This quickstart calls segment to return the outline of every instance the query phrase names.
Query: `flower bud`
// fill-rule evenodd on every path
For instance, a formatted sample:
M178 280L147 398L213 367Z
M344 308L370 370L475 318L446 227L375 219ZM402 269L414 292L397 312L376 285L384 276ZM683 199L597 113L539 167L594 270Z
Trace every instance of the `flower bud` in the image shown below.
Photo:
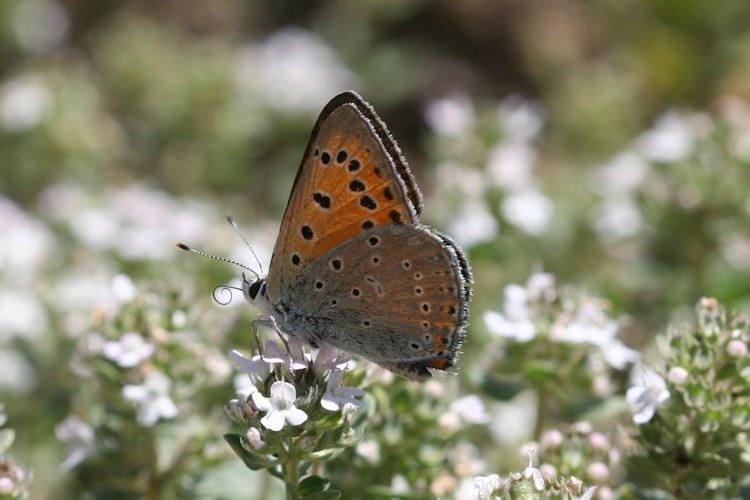
M554 429L546 432L542 435L541 439L541 443L543 448L551 450L557 449L562 444L564 440L564 435L558 430Z
M607 480L610 476L608 467L604 464L600 462L594 462L589 465L586 470L588 477L592 480L596 482L603 482Z
M679 386L683 385L687 381L689 374L687 370L683 368L678 366L673 366L669 371L667 375L667 379L673 384Z
M727 348L727 352L730 356L740 358L747 356L748 350L747 346L742 340L733 340L728 343Z

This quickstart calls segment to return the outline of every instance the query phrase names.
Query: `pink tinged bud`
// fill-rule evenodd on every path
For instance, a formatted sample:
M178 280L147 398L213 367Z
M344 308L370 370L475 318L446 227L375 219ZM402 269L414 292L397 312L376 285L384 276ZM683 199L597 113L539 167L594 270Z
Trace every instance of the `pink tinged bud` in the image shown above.
M13 491L15 486L13 482L10 478L4 477L0 479L0 495L8 495Z
M670 368L667 377L668 381L675 385L680 386L684 384L687 380L689 376L687 369L677 366Z
M587 467L587 474L590 479L596 482L602 482L607 481L610 475L608 467L604 464L600 462L594 462Z
M593 450L598 451L603 449L607 447L609 443L606 437L602 433L596 432L592 432L588 438L589 444Z
M557 471L556 467L550 464L545 464L539 465L539 470L544 478L551 482L553 482L557 477Z
M748 354L748 349L747 344L740 340L731 340L727 346L727 352L730 356L740 358L744 357Z
M562 433L558 430L551 430L544 433L541 438L541 443L543 448L552 450L556 449L563 443L564 437Z

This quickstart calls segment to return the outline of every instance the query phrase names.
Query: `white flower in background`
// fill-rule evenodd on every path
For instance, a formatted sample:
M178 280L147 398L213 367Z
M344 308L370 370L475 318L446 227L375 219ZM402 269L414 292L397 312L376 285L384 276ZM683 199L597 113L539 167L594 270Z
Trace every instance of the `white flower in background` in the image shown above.
M503 216L507 221L530 235L538 235L543 232L554 212L554 206L551 200L540 192L534 189L527 189L509 194L501 203L501 212Z
M254 392L258 392L257 388L248 376L248 374L237 374L233 379L233 384L236 394L242 398L246 400L248 396Z
M653 161L662 162L675 162L683 160L690 156L695 149L696 136L687 117L680 112L670 111L660 117L652 129L642 134L636 141L637 148L645 157Z
M475 198L467 201L463 204L454 215L454 220L449 226L449 232L462 247L472 247L478 244L493 240L497 235L499 231L499 225L496 219L490 212L485 202L480 199Z
M589 343L599 347L607 363L614 368L620 370L624 369L627 364L637 362L640 358L640 354L636 351L627 347L619 340L615 338L620 326L618 322L609 318L603 311L601 301L589 299L582 302L572 316L568 315L562 315L550 330L550 340L559 342L582 343Z
M488 500L495 491L500 489L502 484L499 475L495 474L492 474L487 476L478 476L474 478L474 485L480 500Z
M63 43L69 31L69 20L65 9L57 2L46 0L26 0L18 4L12 18L14 31L19 45L27 51L33 53L42 53L50 51Z
M526 289L516 284L508 284L504 290L504 314L493 311L485 311L483 317L486 326L490 332L496 335L507 338L511 338L519 342L527 342L533 339L536 334L536 328L530 319L527 303L527 294Z
M174 418L178 412L176 405L169 396L169 391L171 387L171 380L164 374L160 372L151 372L146 375L143 385L125 385L122 390L123 397L135 405L137 409L137 418L139 423L146 427L151 427L161 418L167 419Z
M668 371L667 376L667 380L671 383L679 386L684 384L688 380L689 376L689 372L685 368L678 366L674 366Z
M490 151L487 169L490 179L495 185L512 190L520 190L528 188L533 182L532 169L536 159L537 152L529 145L525 143L502 143Z
M425 117L428 124L435 131L440 134L451 136L456 136L466 132L471 128L475 120L474 112L471 101L464 94L456 94L436 99L430 103L425 111Z
M376 440L372 439L363 440L358 443L356 447L356 451L358 455L362 456L366 460L371 463L375 463L379 462L381 457L379 444Z
M593 208L590 213L591 225L605 243L613 243L635 235L640 231L643 224L640 210L637 204L629 197L614 197L605 200Z
M365 392L359 388L342 386L343 370L335 369L331 371L327 383L327 389L321 399L321 406L328 411L337 411L347 404L357 407L363 406L363 403L355 398L364 396Z
M595 189L604 196L620 196L627 195L631 193L643 184L649 174L650 168L649 164L639 155L631 151L625 151L620 153L606 163L595 168L594 175L594 179Z
M516 96L511 96L504 99L500 104L498 111L499 121L502 129L510 141L520 142L532 140L544 126L545 118L541 108L537 103L526 101Z
M112 279L111 286L114 297L119 303L126 303L132 301L135 296L137 291L135 286L130 277L121 273L117 273Z
M0 275L15 289L20 286L32 283L37 280L37 271L51 251L54 243L53 233L42 222L31 216L13 201L0 195L0 221L2 221L2 231L0 231Z
M741 340L736 339L731 341L727 344L726 350L729 355L736 358L744 358L748 352L748 348L746 343Z
M48 331L48 321L47 312L37 299L30 292L15 290L0 289L0 344L8 341L14 336L30 339L40 337Z
M4 84L0 89L0 126L9 132L20 132L36 126L46 117L52 104L52 94L40 76L27 75L19 77Z
M252 398L253 402L258 409L267 413L261 420L262 425L272 431L280 431L283 427L285 422L291 425L299 425L307 420L307 414L293 405L296 399L296 390L293 384L282 381L275 381L270 388L270 398L267 398L259 392L252 393Z
M246 433L246 438L247 440L255 450L259 450L267 444L263 441L261 437L260 432L257 428L253 427L249 427Z
M262 95L262 100L284 111L295 113L306 111L317 111L321 105L342 89L354 86L355 78L341 63L336 54L322 39L311 33L298 28L285 28L272 34L263 44L247 47L238 55L236 73L239 84Z
M627 390L626 399L634 413L633 418L634 423L641 424L648 422L653 416L656 410L666 402L670 397L665 381L654 371L641 365L637 365L633 370L631 374L631 382L632 386Z
M555 277L552 273L535 272L528 278L526 288L526 293L528 300L532 302L542 300L545 302L550 303L556 299L557 295L555 284Z
M450 404L449 411L454 412L460 416L463 421L472 424L483 424L490 421L490 416L483 401L476 394L469 394L454 401Z
M55 434L58 439L68 445L68 449L66 457L60 466L63 472L68 472L89 457L96 454L97 450L95 437L95 433L93 427L75 415L71 415L55 427Z
M141 335L135 332L127 332L121 336L119 340L115 341L109 341L105 344L103 352L106 357L115 362L120 366L126 368L135 366L152 356L155 349L154 345L145 341Z

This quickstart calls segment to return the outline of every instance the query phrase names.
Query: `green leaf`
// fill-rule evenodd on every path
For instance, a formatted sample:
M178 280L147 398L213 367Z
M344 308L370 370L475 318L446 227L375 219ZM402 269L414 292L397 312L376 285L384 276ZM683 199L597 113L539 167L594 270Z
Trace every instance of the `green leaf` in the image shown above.
M502 401L507 401L513 398L522 390L524 386L516 380L499 378L492 375L487 375L482 381L481 387L483 392L489 396Z
M235 434L225 434L224 438L236 454L240 457L247 467L253 470L259 470L268 468L276 464L276 461L268 458L251 453L242 446L242 436Z
M298 487L299 495L305 498L313 494L328 490L330 483L328 479L318 475L312 475L300 480Z
M531 361L524 364L523 370L523 374L526 379L532 382L543 382L551 380L556 380L558 377L558 371L556 366L551 363L540 361Z

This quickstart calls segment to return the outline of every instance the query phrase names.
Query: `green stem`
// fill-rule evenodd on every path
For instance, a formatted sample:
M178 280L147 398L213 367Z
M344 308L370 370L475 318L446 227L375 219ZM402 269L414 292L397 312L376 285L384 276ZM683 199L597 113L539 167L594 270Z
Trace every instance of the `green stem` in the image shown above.
M284 463L285 481L287 488L287 500L297 500L299 497L298 487L299 479L299 460L295 457L294 448L294 444L290 437L289 448L289 452L285 465Z
M533 436L533 440L539 440L546 424L546 418L548 399L548 394L543 384L537 387L537 416Z

